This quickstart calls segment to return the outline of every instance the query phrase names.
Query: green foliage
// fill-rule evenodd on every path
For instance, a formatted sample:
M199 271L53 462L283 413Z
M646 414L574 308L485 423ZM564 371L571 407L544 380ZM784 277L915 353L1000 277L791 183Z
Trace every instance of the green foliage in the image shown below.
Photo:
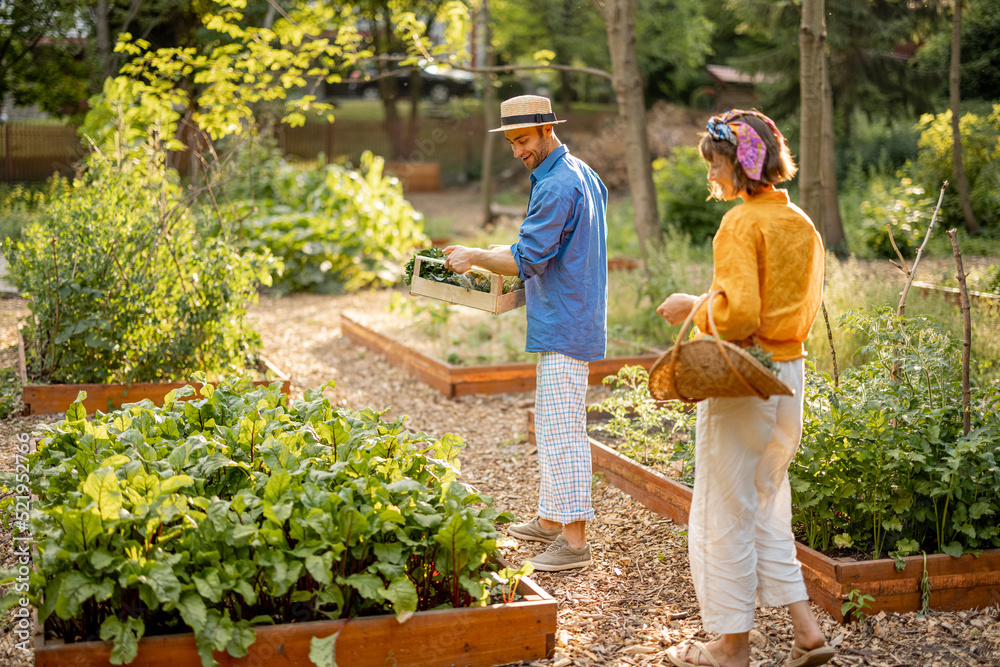
M22 385L16 369L12 368L2 368L0 371L0 420L6 419L12 415L19 413L23 409L22 396Z
M795 524L799 526L808 545L823 551L835 543L860 550L875 558L888 551L903 555L922 550L960 555L964 552L1000 546L1000 531L996 519L1000 473L996 459L1000 425L995 408L1000 394L994 386L975 387L972 409L973 430L966 436L962 431L960 347L931 320L923 317L897 318L892 310L881 306L868 315L853 312L844 318L844 326L863 330L868 342L860 351L868 363L842 373L838 389L826 374L807 373L806 414L802 444L790 471Z
M460 274L436 262L422 262L421 267L421 273L419 277L436 282L463 287L467 289L487 293L491 291L491 277L478 271L471 271L465 274ZM412 277L416 256L438 259L447 258L441 249L435 247L421 250L416 252L405 265L403 279L406 285L410 285ZM503 276L501 293L506 294L523 288L523 283L518 276Z
M967 112L959 121L963 154L962 159L969 185L970 202L974 213L981 224L996 226L1000 220L1000 104L996 104L988 115ZM920 184L929 192L937 192L944 180L954 181L953 143L950 111L935 115L923 115L916 128L921 132L918 158L911 169L914 181ZM948 187L940 215L944 225L965 226L957 187Z
M594 428L617 439L617 451L646 465L662 464L679 461L681 478L691 477L694 451L693 439L694 413L679 409L676 403L656 402L648 393L648 374L642 366L623 366L616 375L606 377L602 383L613 387L611 394L603 401L587 409L606 414L609 420L596 424Z
M20 185L8 186L0 186L0 239L21 239L22 229L41 217L45 202L59 196L66 181L55 175L45 187L36 187Z
M686 101L688 92L698 83L707 78L704 68L708 56L711 52L710 40L714 29L713 23L707 18L705 3L700 0L641 0L638 9L642 18L636 25L636 55L639 67L652 95L647 95L647 99L662 98L679 101Z
M882 180L874 179L870 182L868 196L860 205L862 238L865 248L876 257L891 258L897 257L890 240L890 231L897 247L906 257L912 257L922 241L931 220L936 200L926 196L923 188L915 185L906 177L888 189Z
M300 291L332 292L395 284L399 278L399 267L412 249L426 243L420 216L405 199L397 179L383 175L383 159L366 152L362 157L359 171L333 164L321 168L305 169L280 161L263 164L263 174L257 177L253 195L235 205L236 234L247 249L264 256L272 252L284 265L272 277L274 290L280 293Z
M693 243L699 244L713 236L728 205L707 199L707 168L696 147L682 146L675 149L671 156L653 161L653 177L662 226L665 231L672 228L690 236Z
M491 499L458 482L460 439L450 434L437 440L403 429L404 417L388 423L382 410L334 408L320 389L306 391L304 399L292 402L275 385L258 389L247 379L205 386L198 397L190 386L168 395L161 409L146 400L88 421L78 401L59 424L42 427L44 436L31 460L31 490L39 499L30 524L38 553L28 596L49 629L68 641L98 637L114 642L113 662L126 663L135 656L137 640L146 634L192 631L204 666L216 665L213 650L243 657L254 638L251 625L391 613L402 623L419 609L487 604L493 580L483 566L496 547L495 522L512 518L491 508Z
M5 243L5 252L10 264L10 279L28 300L32 315L24 330L28 374L34 381L75 383L147 381L188 377L197 369L213 373L241 371L252 363L260 341L245 323L246 304L256 298L257 283L268 279L267 265L259 258L245 257L221 240L203 238L180 203L168 173L146 163L135 166L93 154L86 176L43 205L43 216L24 229L24 239Z
M866 615L866 610L870 608L870 603L874 601L874 597L867 594L862 594L859 589L854 589L849 592L847 599L842 604L841 612L844 617L863 623Z

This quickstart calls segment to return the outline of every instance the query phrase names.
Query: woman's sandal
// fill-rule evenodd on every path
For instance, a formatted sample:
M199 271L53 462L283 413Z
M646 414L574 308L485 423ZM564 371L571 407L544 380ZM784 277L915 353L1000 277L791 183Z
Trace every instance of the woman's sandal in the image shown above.
M826 664L833 658L836 653L835 649L827 644L821 646L811 650L807 650L797 646L793 642L792 647L792 652L784 663L785 667L816 667ZM798 658L792 658L792 653L798 651L800 654Z
M702 642L689 640L670 648L666 652L667 657L671 663L677 667L720 667L719 663L711 654ZM693 658L693 662L686 659L689 653L693 649L694 651ZM710 662L704 665L701 661L703 657Z

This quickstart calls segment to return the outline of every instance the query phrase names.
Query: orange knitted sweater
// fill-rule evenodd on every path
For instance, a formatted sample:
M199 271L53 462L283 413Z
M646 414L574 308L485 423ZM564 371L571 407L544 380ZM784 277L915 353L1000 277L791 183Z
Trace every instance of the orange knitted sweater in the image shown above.
M747 346L754 341L772 353L774 361L787 361L805 356L804 344L821 304L825 267L824 250L820 236L808 216L790 201L786 190L777 189L750 196L724 216L713 242L714 275L711 290L723 289L726 293L715 296L713 304L713 316L721 338ZM709 333L706 307L702 306L693 318L701 332Z

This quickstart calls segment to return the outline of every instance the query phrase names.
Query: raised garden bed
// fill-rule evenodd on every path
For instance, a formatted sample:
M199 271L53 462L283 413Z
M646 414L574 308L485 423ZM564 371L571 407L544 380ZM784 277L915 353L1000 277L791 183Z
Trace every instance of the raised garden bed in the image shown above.
M846 620L841 607L854 589L875 599L864 613L919 611L922 607L921 581L924 576L925 561L921 555L904 558L905 568L897 572L894 559L861 561L851 558L832 558L797 541L797 552L810 599L838 621ZM984 550L979 557L968 554L957 558L942 554L927 555L926 571L931 591L929 608L952 611L1000 605L1000 550ZM690 510L692 490L620 454L603 444L590 438L593 473L601 472L609 482L652 510L680 524L686 524ZM534 443L534 412L528 411L528 441Z
M428 356L397 340L374 330L345 314L341 314L341 332L350 340L386 357L389 361L449 397L477 394L507 393L529 391L535 388L536 363L532 362L511 363L477 366L459 366ZM592 385L600 384L605 377L616 374L622 366L639 365L649 369L659 356L651 353L641 355L614 357L591 362L588 381Z
M22 384L22 400L27 415L64 413L77 398L81 390L88 394L82 405L89 414L99 410L107 412L124 404L148 399L161 406L165 396L171 391L190 385L198 391L202 385L196 382L173 382L86 384L28 384L25 364L24 343L18 326L18 355L19 373ZM261 359L263 366L274 375L275 379L258 379L253 381L256 386L265 386L280 380L282 393L288 394L290 390L290 378L266 359Z
M224 652L213 654L223 667L258 665L300 667L313 665L309 657L312 637L324 638L340 631L335 647L337 664L357 667L458 665L483 666L551 658L554 653L558 602L527 578L521 578L517 590L523 598L515 602L484 607L434 610L418 612L401 624L391 615L331 621L317 621L255 628L256 639L245 658L235 658ZM38 635L35 642L35 667L104 667L110 665L110 643L97 641L66 644L44 640ZM192 633L142 638L137 658L131 663L132 667L202 667Z
M912 284L913 288L919 289L924 296L936 295L942 297L949 302L957 306L960 305L961 296L958 288L937 285L921 281L914 281ZM995 307L1000 306L1000 295L986 292L970 291L968 293L970 303L980 306L989 307Z
M21 393L27 414L51 414L65 412L76 399L80 391L87 391L87 398L82 402L88 414L98 410L107 412L124 404L148 399L157 404L161 404L166 394L173 390L189 385L200 391L201 385L196 382L166 382L160 383L106 384L36 385L25 385ZM284 378L281 382L281 392L288 394L290 389L290 380ZM277 380L253 380L256 386L266 386Z

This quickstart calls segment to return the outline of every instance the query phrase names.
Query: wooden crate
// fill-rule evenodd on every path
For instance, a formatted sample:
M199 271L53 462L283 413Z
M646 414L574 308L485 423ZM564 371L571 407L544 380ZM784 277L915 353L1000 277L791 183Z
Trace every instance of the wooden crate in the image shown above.
M558 602L528 578L522 578L517 589L523 599L513 603L474 608L443 609L418 612L402 624L390 615L331 621L318 621L255 627L256 639L245 658L235 658L225 653L215 652L215 658L225 667L251 667L257 665L296 667L312 665L309 656L312 637L324 638L340 631L335 647L337 664L355 667L379 667L390 664L400 667L436 667L442 665L481 667L515 662L543 660L554 657ZM40 635L35 638L35 667L105 667L110 665L110 643L93 641L69 644L43 640ZM130 667L202 667L192 633L142 638L139 643L139 654Z
M444 260L416 255L410 286L410 295L424 296L497 314L525 306L525 292L523 288L506 294L502 293L503 277L495 273L472 269L491 277L491 291L487 293L430 280L419 277L423 263L428 262L444 264Z

